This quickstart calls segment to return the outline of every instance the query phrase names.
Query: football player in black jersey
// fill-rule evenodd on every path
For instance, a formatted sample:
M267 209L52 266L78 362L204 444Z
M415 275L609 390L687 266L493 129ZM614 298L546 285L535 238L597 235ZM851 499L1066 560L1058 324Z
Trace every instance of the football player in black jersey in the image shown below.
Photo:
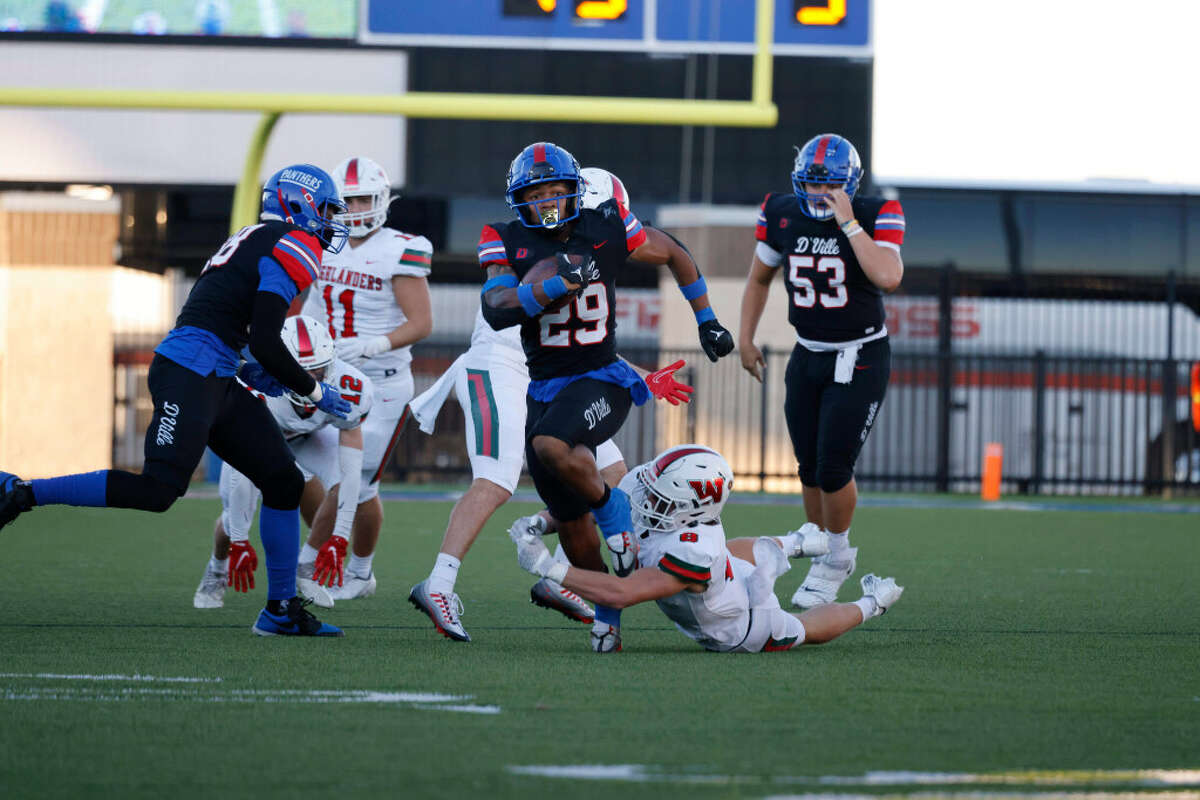
M517 220L483 226L478 253L488 278L482 289L484 318L497 331L519 323L530 376L526 430L526 462L540 496L560 525L560 541L572 565L605 572L598 539L586 516L591 510L605 539L618 541L632 532L628 498L621 490L608 488L595 466L594 448L617 433L633 404L642 405L650 395L645 382L616 354L615 285L629 258L650 265L667 265L696 315L702 347L713 362L733 349L732 335L718 323L709 303L705 282L689 253L666 234L644 227L616 198L590 210L582 206L579 164L569 152L551 143L539 142L522 149L508 169L506 198ZM619 649L619 611L598 606L592 640L598 652ZM519 284L531 267L546 258L557 259L558 274L533 284ZM545 307L569 295L568 301L555 311Z
M235 373L254 388L275 397L288 390L308 398L321 409L344 418L351 407L332 386L318 382L291 356L279 335L290 301L316 279L325 246L335 253L345 241L347 229L332 218L346 210L331 176L315 166L300 164L278 171L264 185L261 223L240 229L210 258L179 313L175 327L158 346L147 377L155 409L145 440L145 464L141 474L112 469L25 482L0 471L0 528L36 505L60 504L165 511L183 494L207 446L252 481L264 495L259 527L268 571L268 602L252 629L257 634L341 636L342 630L315 620L296 596L296 574L299 549L299 505L304 479L267 407L234 380ZM247 345L257 362L240 367L240 350Z
M849 531L857 500L854 466L884 398L890 372L890 353L881 294L897 289L904 271L900 251L906 222L899 202L855 196L863 173L858 153L849 141L834 133L814 137L798 150L792 175L793 193L769 193L762 205L756 228L757 243L742 301L739 346L743 367L761 382L764 360L754 338L774 276L782 270L787 287L788 318L799 339L787 365L785 415L799 467L806 517L831 534L831 553L815 560L805 580L791 601L803 609L833 602L842 583L855 569L857 548L849 547Z

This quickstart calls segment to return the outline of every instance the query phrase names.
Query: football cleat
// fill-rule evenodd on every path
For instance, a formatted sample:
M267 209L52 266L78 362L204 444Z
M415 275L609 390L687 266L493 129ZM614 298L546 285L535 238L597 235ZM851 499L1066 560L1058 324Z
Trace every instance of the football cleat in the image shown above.
M877 607L877 615L882 615L899 599L904 590L903 586L897 585L893 577L881 578L873 574L867 574L860 581L864 597L870 596L875 600Z
M199 609L223 608L223 599L227 586L227 573L214 571L209 564L205 569L202 579L193 597L193 607Z
M797 530L792 532L797 535L798 539L795 548L787 555L791 558L809 558L824 555L830 553L830 543L829 534L814 523L807 523Z
M470 642L471 638L460 622L459 615L463 613L463 604L456 594L452 593L448 595L440 592L429 592L427 579L413 587L409 595L409 602L418 610L427 614L437 630L448 638L457 641Z
M334 605L334 601L328 589L313 580L315 563L298 564L296 583L298 594L307 599L319 607L331 609Z
M20 513L31 510L34 504L34 496L29 482L22 480L14 474L0 471L0 528L4 527L13 521Z
M282 614L272 614L267 607L262 610L251 631L261 636L306 636L339 637L344 636L344 632L339 628L321 622L305 608L310 602L297 597L293 597L283 602Z
M329 595L333 601L369 597L375 595L377 588L377 581L372 571L366 578L347 572L344 577L343 585L332 587L327 590Z
M594 619L594 611L580 596L567 589L560 584L548 578L541 578L530 590L531 602L536 605L559 612L571 619L585 623L592 623Z
M590 641L592 650L597 653L621 652L622 646L619 627L604 622L596 621L593 625L590 634Z
M849 548L840 557L838 561L832 561L832 556L828 554L815 558L805 579L793 596L791 601L794 606L806 609L835 602L838 591L843 582L855 571L857 548Z

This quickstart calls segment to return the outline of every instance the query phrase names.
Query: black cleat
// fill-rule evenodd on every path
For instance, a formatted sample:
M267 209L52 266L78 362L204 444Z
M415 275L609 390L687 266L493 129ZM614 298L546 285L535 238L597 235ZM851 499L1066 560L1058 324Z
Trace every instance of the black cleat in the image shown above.
M278 614L270 612L269 607L262 610L252 630L256 634L262 636L288 635L293 636L328 636L337 637L344 636L344 632L339 628L321 622L305 608L312 602L298 597L293 597L283 602Z
M0 528L7 526L21 513L32 509L34 505L34 498L30 482L22 480L10 473L0 471Z

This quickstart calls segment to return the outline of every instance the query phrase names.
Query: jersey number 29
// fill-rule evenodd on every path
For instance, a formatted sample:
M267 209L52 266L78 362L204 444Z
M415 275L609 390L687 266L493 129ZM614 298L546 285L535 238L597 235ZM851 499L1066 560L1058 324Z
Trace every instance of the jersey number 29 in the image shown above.
M590 283L579 296L556 312L542 314L540 318L540 345L547 347L570 347L573 339L576 344L583 345L597 344L606 338L609 307L606 288L603 283ZM583 323L583 327L567 329L573 315Z

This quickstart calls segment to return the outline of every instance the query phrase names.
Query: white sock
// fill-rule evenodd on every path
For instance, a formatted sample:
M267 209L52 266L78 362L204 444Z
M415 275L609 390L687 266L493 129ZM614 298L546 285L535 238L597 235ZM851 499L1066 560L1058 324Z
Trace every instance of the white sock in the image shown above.
M440 552L436 558L434 567L429 576L429 591L434 593L447 594L453 594L459 568L462 564L459 558Z
M314 564L319 551L311 546L306 542L302 547L299 557L299 564Z
M835 533L831 531L827 531L829 535L830 547L829 557L831 561L836 561L845 560L840 558L849 547L849 529L840 533Z
M868 596L864 596L853 602L854 605L858 606L862 614L864 622L879 614L880 612L878 605L874 597Z
M211 556L209 563L209 570L216 573L227 574L228 568L228 556L224 559L218 559L214 556Z
M361 557L352 553L346 568L346 572L364 579L368 577L371 573L371 567L373 558L373 554L365 557Z

